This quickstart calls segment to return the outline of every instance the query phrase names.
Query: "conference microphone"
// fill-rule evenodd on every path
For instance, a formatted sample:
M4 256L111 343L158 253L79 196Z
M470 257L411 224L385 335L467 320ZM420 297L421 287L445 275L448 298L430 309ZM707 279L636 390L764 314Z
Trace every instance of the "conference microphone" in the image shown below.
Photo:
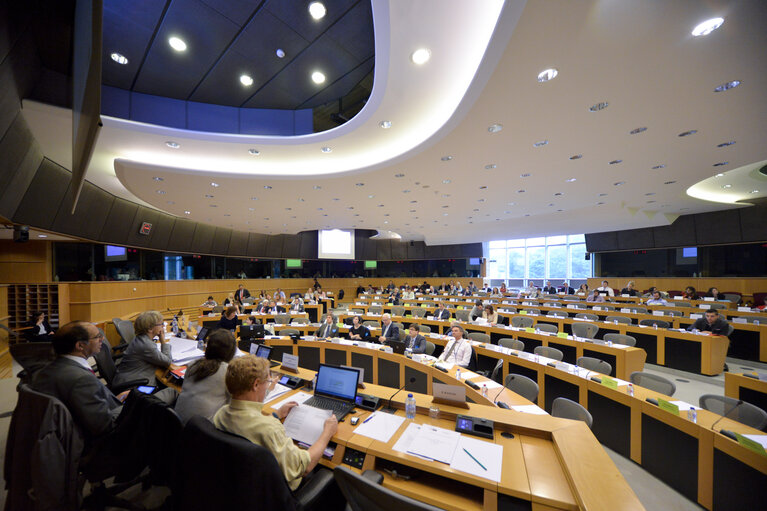
M505 388L505 383L504 381L504 385L500 388L493 401L494 404L497 404L497 400L500 395L506 387ZM515 375L510 375L510 379L508 380L512 381L515 379Z
M739 399L735 406L734 405L731 409L718 419L715 422L711 427L711 431L717 431L713 428L723 419L730 416L733 412L743 404L743 400Z
M403 390L408 383L414 383L416 379L415 377L411 377L409 381L407 382L401 387L392 395L388 401L388 406L380 410L383 412L392 414L396 412L396 409L391 406L393 398L402 390Z

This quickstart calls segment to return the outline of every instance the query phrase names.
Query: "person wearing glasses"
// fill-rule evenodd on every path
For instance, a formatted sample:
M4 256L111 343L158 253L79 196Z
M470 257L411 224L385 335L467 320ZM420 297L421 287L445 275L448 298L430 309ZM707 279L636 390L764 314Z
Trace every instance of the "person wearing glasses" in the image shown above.
M168 369L172 364L171 346L165 339L164 332L163 315L156 311L141 312L134 322L134 328L136 336L129 344L117 369L113 384L118 385L124 382L145 378L149 381L148 385L156 386L155 372L157 368ZM160 349L158 350L154 338L160 341Z

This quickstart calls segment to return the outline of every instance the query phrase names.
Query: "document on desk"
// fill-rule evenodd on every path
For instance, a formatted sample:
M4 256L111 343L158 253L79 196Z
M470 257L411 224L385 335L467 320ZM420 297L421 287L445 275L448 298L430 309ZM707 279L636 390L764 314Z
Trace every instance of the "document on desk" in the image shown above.
M466 436L461 436L458 442L453 459L449 465L452 469L464 472L491 480L495 482L500 482L503 457L503 446Z
M541 415L548 415L547 412L536 405L512 405L511 408L516 411L524 413L534 414Z
M423 459L430 460L429 458L425 458L409 452L408 451L413 442L420 432L421 426L422 425L411 422L403 433L393 447L393 450L415 456Z
M172 360L174 364L179 365L185 365L193 361L203 357L205 353L201 350L196 348L193 350L189 351L178 354L172 350Z
M284 422L285 431L288 436L297 441L312 445L317 441L322 433L325 421L332 413L332 411L313 407L306 405L301 405L292 408Z
M767 435L744 434L743 436L760 444L767 450Z
M292 389L281 384L277 383L273 390L269 391L267 397L264 401L264 403L268 403L292 390Z
M451 463L460 435L458 432L424 424L408 449L408 453L447 464Z
M395 415L377 411L372 414L356 427L354 433L360 435L387 443L405 420L405 417Z
M289 402L294 401L300 405L312 397L312 395L308 393L301 391L278 402L270 405L274 410L278 409L285 404Z

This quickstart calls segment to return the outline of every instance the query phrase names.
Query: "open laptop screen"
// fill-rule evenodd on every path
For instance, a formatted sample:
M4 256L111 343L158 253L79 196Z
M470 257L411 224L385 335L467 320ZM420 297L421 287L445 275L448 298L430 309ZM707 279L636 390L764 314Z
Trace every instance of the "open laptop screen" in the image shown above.
M255 354L257 357L269 359L270 354L272 349L272 347L265 345L261 344L263 345L259 345Z
M209 329L205 327L201 327L198 332L198 334L196 338L197 341L204 341L207 336L208 330Z
M320 364L316 381L315 394L352 401L356 400L357 386L359 375L358 369L345 368Z

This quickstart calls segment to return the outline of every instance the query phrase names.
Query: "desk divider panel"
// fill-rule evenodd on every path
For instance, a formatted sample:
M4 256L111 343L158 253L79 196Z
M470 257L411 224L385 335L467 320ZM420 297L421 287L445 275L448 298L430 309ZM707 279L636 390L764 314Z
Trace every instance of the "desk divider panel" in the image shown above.
M351 366L361 368L365 370L364 377L364 382L373 383L373 357L370 355L360 353L356 353L352 352L351 357Z
M523 337L523 332L520 331L519 334L518 339L523 341L525 344L525 351L532 353L536 347L543 345L540 340L532 338L527 338Z
M527 377L531 379L537 383L539 381L538 378L539 370L534 369L524 366L515 364L510 360L507 374L520 374Z
M299 366L313 371L317 371L320 363L320 349L316 347L306 347L298 346Z
M740 386L738 399L741 399L762 409L763 410L767 411L767 394L747 387Z
M699 448L697 439L673 427L643 413L642 417L641 442L641 459L643 468L668 484L694 502L698 500L698 458Z
M743 510L751 510L764 509L767 498L767 485L765 481L767 476L723 452L715 448L714 452L713 483L713 511L734 509Z
M633 331L631 331L626 333L636 338L636 347L639 348L644 349L647 354L646 363L651 364L657 364L657 339L655 335L649 335Z
M325 351L325 363L333 365L347 365L347 353L345 350L326 348Z
M549 374L545 374L544 379L545 385L544 392L545 398L544 409L549 413L551 413L553 401L559 397L563 397L572 400L576 402L580 402L579 395L579 387L576 385L553 376Z
M428 394L428 373L409 366L405 366L405 381L408 382L406 388L409 391L425 394ZM410 385L409 380L414 377L416 381L411 384Z
M293 345L272 345L271 359L276 361L281 362L284 354L286 353L292 355L293 353Z
M664 366L695 373L701 373L702 367L702 345L698 342L665 337L665 359Z
M759 332L742 330L735 329L729 337L730 343L727 356L737 358L748 360L759 361L760 343L760 336Z
M631 411L629 407L593 391L588 391L588 409L594 418L592 431L600 442L630 460L631 418Z
M376 384L389 387L398 388L401 386L400 379L400 367L399 363L382 358L378 358L378 380Z
M612 368L611 372L609 376L616 377L617 361L616 356L607 353L596 351L589 350L584 348L583 353L584 356L593 357L604 361L610 364Z
M527 511L532 510L532 502L524 500L511 496L498 493L497 511Z
M553 337L547 342L548 346L555 348L563 352L563 361L571 364L575 364L577 360L577 347L565 344L561 344L554 341L557 337Z

